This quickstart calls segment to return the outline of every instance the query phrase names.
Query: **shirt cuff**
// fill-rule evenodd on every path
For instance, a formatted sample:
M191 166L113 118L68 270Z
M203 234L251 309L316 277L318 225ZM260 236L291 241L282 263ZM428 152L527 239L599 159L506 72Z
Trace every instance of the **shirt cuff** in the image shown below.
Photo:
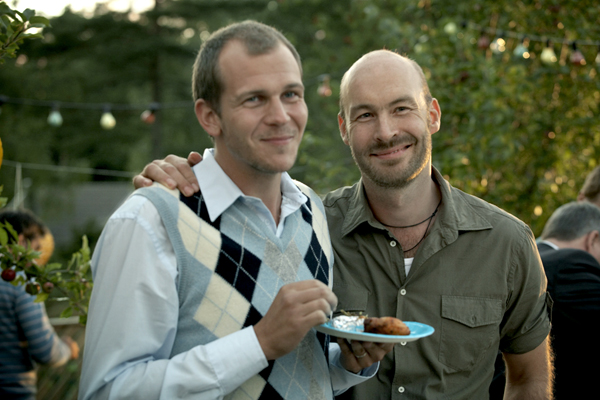
M257 338L254 329L250 326L206 345L207 355L212 362L216 376L221 385L224 394L230 393L252 377L268 366L268 362Z
M341 394L351 387L363 382L373 377L377 373L380 362L375 363L368 367L360 371L356 374L345 369L341 364L340 358L341 356L341 349L337 343L331 343L329 349L329 367L334 395L336 396Z

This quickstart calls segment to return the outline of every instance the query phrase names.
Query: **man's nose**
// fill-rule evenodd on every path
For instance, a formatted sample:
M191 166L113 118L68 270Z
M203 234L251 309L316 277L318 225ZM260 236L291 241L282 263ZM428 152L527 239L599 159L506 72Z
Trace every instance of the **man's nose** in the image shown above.
M398 129L392 118L387 115L383 114L379 116L378 121L377 131L375 134L375 139L383 141L387 141L393 137L398 133Z
M278 98L270 101L268 105L267 115L266 118L266 122L270 124L281 125L287 123L290 119L286 105L281 101L282 100Z

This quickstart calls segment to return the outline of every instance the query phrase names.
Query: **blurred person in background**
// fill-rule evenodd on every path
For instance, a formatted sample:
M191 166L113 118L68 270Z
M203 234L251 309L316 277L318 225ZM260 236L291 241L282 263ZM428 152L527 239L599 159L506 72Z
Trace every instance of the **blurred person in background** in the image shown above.
M50 323L45 310L44 304L35 302L35 296L26 293L23 286L15 286L0 278L0 399L5 400L20 399L35 400L37 391L36 386L37 380L36 363L57 367L63 365L68 361L78 357L79 349L78 344L69 337L59 338ZM51 234L40 219L28 210L0 210L0 222L9 223L18 234L18 244L42 252L37 265L44 265L50 256L53 247L49 242L53 242ZM49 253L43 249L48 248Z
M600 208L586 201L569 203L560 207L554 212L545 225L538 247L548 281L548 290L553 300L551 338L555 356L555 398L560 399L580 399L589 398L596 390L596 377L598 368L592 364L600 360L600 345L597 332L597 322L600 318Z
M598 166L588 174L582 187L578 195L577 200L580 201L586 201L600 207L600 166Z

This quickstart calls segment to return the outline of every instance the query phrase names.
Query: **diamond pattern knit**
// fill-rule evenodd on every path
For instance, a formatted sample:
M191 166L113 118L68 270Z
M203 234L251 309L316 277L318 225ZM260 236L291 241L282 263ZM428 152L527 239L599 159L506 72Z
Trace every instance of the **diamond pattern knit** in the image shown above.
M254 212L239 199L216 220L211 223L200 191L188 199L159 185L139 190L135 193L149 198L157 208L165 225L175 251L178 265L179 319L172 357L195 346L205 344L258 322L267 311L280 288L287 283L309 279L318 279L328 285L331 272L332 251L322 204L319 198L311 189L297 182L298 187L310 198L309 202L287 218L281 237L277 237ZM269 363L267 367L225 398L236 399L333 399L327 359L328 337L311 330L295 350L287 355Z

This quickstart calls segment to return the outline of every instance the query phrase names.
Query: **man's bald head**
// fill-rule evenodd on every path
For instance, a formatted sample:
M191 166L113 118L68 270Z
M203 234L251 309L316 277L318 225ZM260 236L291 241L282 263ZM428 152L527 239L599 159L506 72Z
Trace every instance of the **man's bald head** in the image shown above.
M412 68L418 75L421 80L422 93L426 108L429 107L433 99L428 86L423 70L414 60L389 50L376 50L366 54L356 61L344 75L341 82L340 97L339 103L340 107L340 116L346 121L346 111L348 94L354 79L366 73L373 73L373 67L385 65L386 68Z

